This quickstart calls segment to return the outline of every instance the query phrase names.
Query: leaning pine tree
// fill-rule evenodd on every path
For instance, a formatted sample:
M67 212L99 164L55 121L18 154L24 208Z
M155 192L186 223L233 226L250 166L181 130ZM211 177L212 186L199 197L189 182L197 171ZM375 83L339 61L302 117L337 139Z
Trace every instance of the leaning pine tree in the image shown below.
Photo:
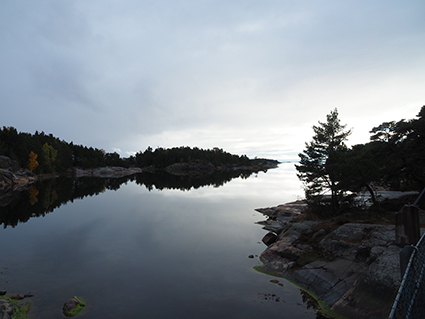
M338 186L339 162L340 155L348 149L344 142L351 133L351 130L345 130L346 125L341 125L338 116L338 112L336 108L328 114L326 122L319 122L319 126L312 126L315 134L310 143L305 143L305 150L299 154L300 160L299 164L295 165L298 172L297 176L303 182L306 199L311 203L320 203L324 194L331 194L331 199L332 211L335 212L338 206L339 201L339 197L342 193Z

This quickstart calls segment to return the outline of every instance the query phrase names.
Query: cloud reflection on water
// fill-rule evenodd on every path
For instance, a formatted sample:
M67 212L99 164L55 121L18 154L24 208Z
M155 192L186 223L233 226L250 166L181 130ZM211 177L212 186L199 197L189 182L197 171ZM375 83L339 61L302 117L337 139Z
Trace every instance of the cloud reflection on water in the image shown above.
M247 179L236 178L221 187L215 188L211 190L212 186L192 190L189 197L202 198L209 201L218 201L229 197L242 199L246 198L262 196L265 205L271 206L293 201L303 198L304 194L301 182L297 179L294 163L281 163L278 168L268 170L266 173L262 172L252 175ZM189 196L189 194L178 190L167 190L162 196Z

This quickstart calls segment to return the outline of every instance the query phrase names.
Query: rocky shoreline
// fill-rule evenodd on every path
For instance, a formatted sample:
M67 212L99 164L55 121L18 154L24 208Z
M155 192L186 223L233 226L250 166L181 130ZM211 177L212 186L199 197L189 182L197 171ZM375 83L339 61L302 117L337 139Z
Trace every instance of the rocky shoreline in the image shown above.
M6 291L0 290L0 319L10 319L17 318L24 319L28 318L28 313L31 307L31 302L27 301L27 297L28 299L34 296L31 294L27 294L23 296L16 294L6 295Z
M8 319L12 318L13 314L16 312L16 308L15 307L10 300L0 298L0 318L4 319Z
M144 172L149 172L154 173L157 169L153 166L143 168L135 167L110 167L112 166L85 169L74 167L63 173L45 174L37 175L26 169L20 167L17 161L13 160L8 157L0 155L0 192L4 193L25 190L32 184L38 180L53 178L63 175L70 177L89 177L112 178L118 178ZM214 166L213 164L195 160L188 163L177 163L170 165L164 169L160 169L177 176L201 176L208 175L217 170L243 170L257 172L261 170L266 171L269 169L278 167L279 161L265 160L257 160L252 166L239 166L235 165L225 166Z
M41 180L49 178L54 178L60 176L59 174L47 174L37 175L26 169L21 168L18 163L5 156L0 156L0 191L2 194L11 193L27 189L38 180ZM117 178L131 175L143 172L143 169L135 167L126 168L122 167L99 167L101 168L88 169L74 168L65 173L66 176L75 177L90 177L113 178Z
M75 177L91 177L112 178L117 178L131 175L143 172L142 168L132 167L128 168L120 167L99 167L101 168L88 169L74 168L66 174Z
M9 192L18 191L26 188L30 184L34 183L37 179L37 176L26 169L22 169L17 162L12 160L5 156L0 156L0 191L5 192Z
M346 222L342 219L331 221L305 220L302 213L308 207L303 200L275 207L256 209L268 219L259 223L270 232L264 236L263 241L267 246L260 257L263 265L255 268L260 271L277 276L283 277L297 285L318 301L319 311L322 315L327 317L360 319L371 318L387 318L400 284L400 279L399 253L401 248L395 244L395 225L389 225Z

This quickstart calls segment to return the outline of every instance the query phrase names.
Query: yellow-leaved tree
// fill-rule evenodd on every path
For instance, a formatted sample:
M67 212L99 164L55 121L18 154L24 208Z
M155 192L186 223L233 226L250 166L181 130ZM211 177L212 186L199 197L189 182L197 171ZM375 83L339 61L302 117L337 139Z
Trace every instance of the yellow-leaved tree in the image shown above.
M28 168L32 173L39 165L38 161L35 159L39 156L32 151L31 151L29 155L28 166Z
M29 200L30 204L33 205L38 202L37 196L39 193L39 192L37 188L33 186L34 187L30 187L32 188L28 190Z

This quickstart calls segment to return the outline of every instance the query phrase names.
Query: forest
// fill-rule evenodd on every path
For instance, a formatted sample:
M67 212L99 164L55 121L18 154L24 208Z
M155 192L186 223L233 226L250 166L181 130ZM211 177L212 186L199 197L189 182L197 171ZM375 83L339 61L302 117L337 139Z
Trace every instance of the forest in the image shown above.
M156 169L162 169L176 163L190 163L195 161L212 164L216 166L239 166L260 165L265 161L261 159L250 159L245 155L240 156L231 154L219 148L207 149L184 147L176 147L168 149L159 147L154 150L150 147L127 158L122 158L117 152L109 153L101 149L66 142L52 135L36 131L34 134L19 132L13 127L3 127L0 131L0 154L17 161L21 167L26 168L36 174L62 173L73 167L84 168L95 168L108 166L129 167L152 167Z

